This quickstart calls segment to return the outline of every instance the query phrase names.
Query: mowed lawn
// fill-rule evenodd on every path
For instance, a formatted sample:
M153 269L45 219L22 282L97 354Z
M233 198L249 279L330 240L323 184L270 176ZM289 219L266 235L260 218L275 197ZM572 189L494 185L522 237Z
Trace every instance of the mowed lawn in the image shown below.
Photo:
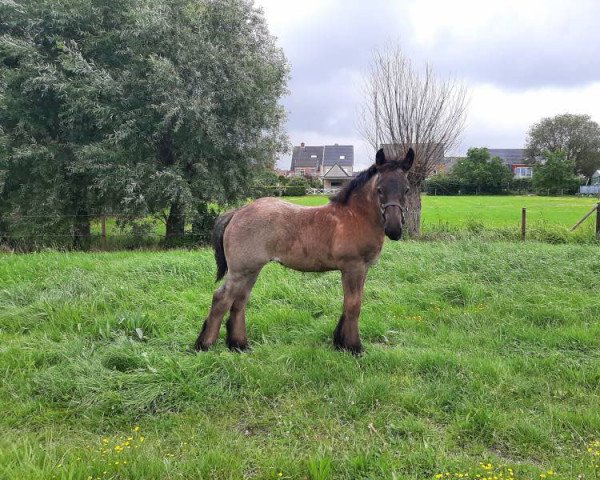
M522 208L527 208L528 221L533 225L571 227L598 202L598 199L587 197L498 196L433 196L423 195L422 200L422 225L425 232L432 229L437 229L441 226L452 228L460 228L475 222L481 224L484 228L511 227L519 228ZM283 198L293 203L310 206L324 205L329 199L325 196L285 197Z
M341 290L338 273L302 274L269 264L261 274L248 307L248 328L252 351L242 354L228 352L221 339L212 351L196 354L190 349L210 302L215 271L210 250L186 251L99 253L48 253L0 256L0 479L243 479L420 479L477 477L531 479L595 479L600 472L600 410L600 257L596 246L457 241L447 244L435 242L386 242L380 261L372 268L367 283L360 325L366 353L359 358L331 349L331 334L340 312Z

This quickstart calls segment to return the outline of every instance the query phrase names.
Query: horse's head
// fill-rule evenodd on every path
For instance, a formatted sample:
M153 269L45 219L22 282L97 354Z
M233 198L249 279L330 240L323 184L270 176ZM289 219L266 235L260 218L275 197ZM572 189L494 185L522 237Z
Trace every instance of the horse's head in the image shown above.
M392 240L399 240L402 235L402 230L405 219L406 211L405 206L405 197L410 188L406 173L413 165L415 153L411 147L403 160L387 160L383 149L379 150L376 155L376 161L375 166L378 173L376 180L376 189L378 197L381 214L383 218L385 234Z

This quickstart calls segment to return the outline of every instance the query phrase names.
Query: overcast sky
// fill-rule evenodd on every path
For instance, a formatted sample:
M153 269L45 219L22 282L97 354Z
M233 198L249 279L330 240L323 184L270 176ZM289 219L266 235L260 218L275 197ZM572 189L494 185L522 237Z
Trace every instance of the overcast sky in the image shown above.
M399 43L416 66L431 64L437 73L457 77L469 86L471 98L467 125L455 154L463 154L471 146L486 146L492 148L519 148L523 146L528 127L540 118L566 112L588 114L600 122L600 0L503 0L499 1L443 0L301 0L255 0L263 9L272 34L276 36L291 66L290 94L283 100L288 114L287 130L292 144L354 144L357 168L364 167L372 162L372 153L356 129L360 101L360 83L373 50L391 40ZM279 160L280 168L289 168L290 156Z

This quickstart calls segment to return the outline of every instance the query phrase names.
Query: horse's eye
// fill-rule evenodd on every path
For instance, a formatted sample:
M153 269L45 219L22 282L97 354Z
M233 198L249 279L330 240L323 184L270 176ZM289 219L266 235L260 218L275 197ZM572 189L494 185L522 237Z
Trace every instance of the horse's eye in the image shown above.
M382 194L382 190L381 187L377 187L377 190L378 194Z

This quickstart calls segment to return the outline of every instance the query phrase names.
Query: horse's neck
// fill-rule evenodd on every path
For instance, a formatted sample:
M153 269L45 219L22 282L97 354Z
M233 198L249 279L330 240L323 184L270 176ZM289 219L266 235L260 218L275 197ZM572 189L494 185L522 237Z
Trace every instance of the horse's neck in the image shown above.
M348 206L356 214L362 216L376 227L379 228L383 228L383 224L380 210L378 197L375 191L375 186L373 181L370 181L358 190L354 192L348 202Z

